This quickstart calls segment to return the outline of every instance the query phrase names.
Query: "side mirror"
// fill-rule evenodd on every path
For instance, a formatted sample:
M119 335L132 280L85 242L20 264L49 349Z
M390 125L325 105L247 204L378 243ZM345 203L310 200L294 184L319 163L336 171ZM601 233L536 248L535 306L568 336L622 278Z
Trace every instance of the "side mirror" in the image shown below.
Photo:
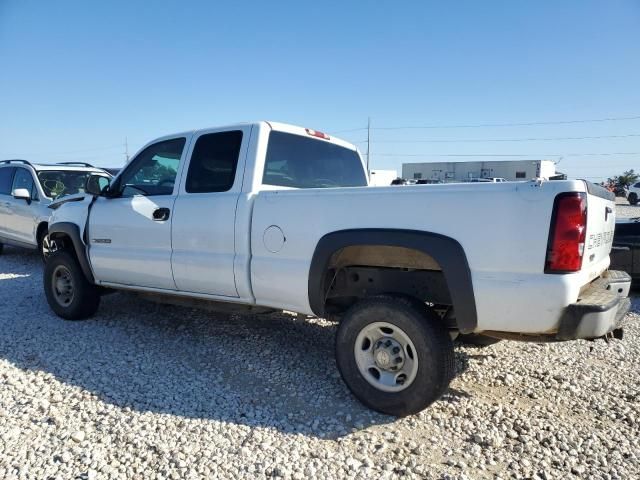
M88 194L99 196L104 194L105 190L110 184L110 178L105 176L99 175L90 175L87 180L85 186L85 190Z
M24 188L18 188L14 190L13 190L12 194L15 199L21 199L26 200L28 204L29 203L31 202L31 196L30 191Z

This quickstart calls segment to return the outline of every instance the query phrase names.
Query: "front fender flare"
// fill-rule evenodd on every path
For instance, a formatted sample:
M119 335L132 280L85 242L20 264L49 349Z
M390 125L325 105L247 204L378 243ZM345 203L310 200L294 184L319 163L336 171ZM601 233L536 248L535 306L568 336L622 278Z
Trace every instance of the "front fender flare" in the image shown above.
M420 231L388 229L356 229L337 231L323 236L317 244L309 270L308 286L309 304L314 314L320 317L325 316L325 286L330 258L335 252L345 247L359 245L393 246L409 248L420 251L434 258L441 267L448 286L456 316L458 328L463 333L469 333L475 330L477 323L477 314L471 273L464 250L458 241L440 234Z
M80 266L85 276L90 283L94 284L95 280L89 263L86 245L82 239L79 227L75 224L70 222L60 222L49 225L48 230L49 236L55 239L57 235L63 235L69 237L71 241Z

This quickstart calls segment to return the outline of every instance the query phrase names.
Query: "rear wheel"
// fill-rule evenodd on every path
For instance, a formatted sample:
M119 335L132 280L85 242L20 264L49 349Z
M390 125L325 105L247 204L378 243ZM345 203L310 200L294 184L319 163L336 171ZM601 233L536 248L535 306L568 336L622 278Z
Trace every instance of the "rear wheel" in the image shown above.
M82 320L90 317L96 312L100 302L100 296L98 287L88 282L75 258L68 251L56 251L49 257L44 269L44 276L43 280L46 298L51 309L59 316L68 320Z
M638 203L638 195L635 193L630 193L628 196L628 200L631 205L637 205Z
M437 316L424 305L404 298L382 296L362 300L349 309L341 320L336 339L336 361L343 379L355 396L365 405L380 412L397 416L403 416L419 412L435 401L446 391L455 371L453 345L449 335Z

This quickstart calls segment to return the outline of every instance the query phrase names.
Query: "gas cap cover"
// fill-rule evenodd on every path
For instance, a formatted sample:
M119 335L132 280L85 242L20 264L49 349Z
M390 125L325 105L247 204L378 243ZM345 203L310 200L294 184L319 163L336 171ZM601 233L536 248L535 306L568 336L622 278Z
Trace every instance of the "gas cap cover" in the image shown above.
M272 253L276 253L280 251L285 243L286 239L282 231L279 227L275 225L270 225L265 231L263 235L263 242L265 247L268 251Z

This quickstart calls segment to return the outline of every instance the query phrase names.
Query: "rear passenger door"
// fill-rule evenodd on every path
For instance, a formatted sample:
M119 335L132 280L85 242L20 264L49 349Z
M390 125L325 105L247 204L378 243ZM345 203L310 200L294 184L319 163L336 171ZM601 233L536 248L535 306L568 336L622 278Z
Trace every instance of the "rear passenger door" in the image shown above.
M251 128L241 127L231 130L208 130L197 134L192 140L186 172L182 177L179 195L175 202L172 229L172 268L177 289L181 291L231 297L238 297L234 272L235 246L235 222L236 208L241 192L244 167Z

